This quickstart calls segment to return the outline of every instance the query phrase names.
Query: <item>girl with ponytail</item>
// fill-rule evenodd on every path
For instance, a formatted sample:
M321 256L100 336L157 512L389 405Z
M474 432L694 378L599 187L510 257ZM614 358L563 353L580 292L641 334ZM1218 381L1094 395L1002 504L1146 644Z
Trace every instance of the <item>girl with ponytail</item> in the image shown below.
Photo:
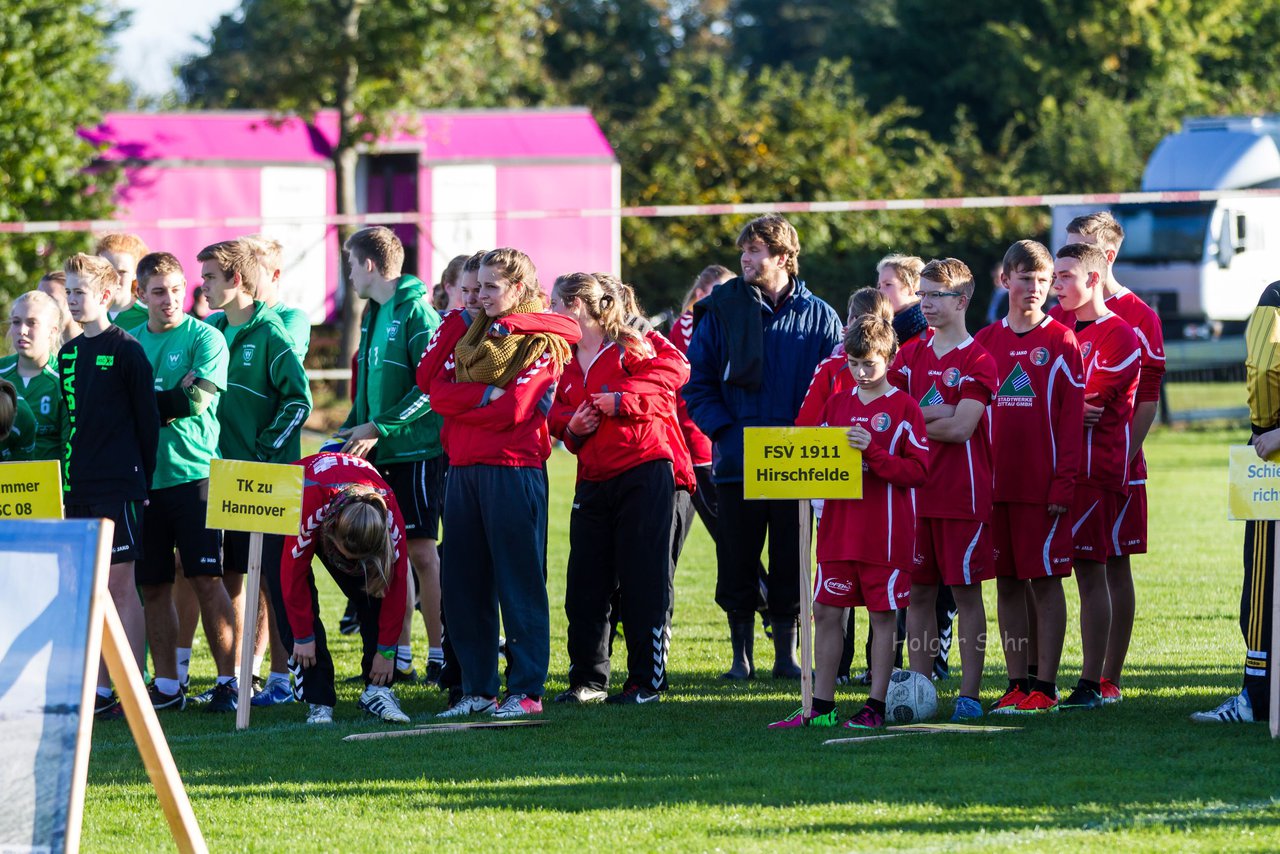
M681 353L657 332L638 333L630 321L640 313L621 285L607 287L596 274L574 273L558 278L551 294L552 310L578 324L581 335L558 389L550 418L552 431L578 459L578 479L571 517L565 610L568 617L569 687L556 701L578 703L605 700L610 679L610 600L618 592L627 648L628 675L620 691L607 698L610 703L645 703L658 700L665 688L671 602L671 536L676 488L693 489L692 467L676 420L676 394L687 380L690 367Z

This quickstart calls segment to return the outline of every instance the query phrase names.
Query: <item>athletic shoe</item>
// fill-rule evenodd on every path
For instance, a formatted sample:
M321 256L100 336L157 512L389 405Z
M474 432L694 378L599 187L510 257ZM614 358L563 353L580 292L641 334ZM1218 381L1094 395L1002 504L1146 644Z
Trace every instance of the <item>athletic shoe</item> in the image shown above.
M186 698L180 687L174 694L166 694L160 691L153 682L148 688L148 695L151 701L153 708L157 711L164 709L184 710L186 703Z
M418 677L417 671L412 664L405 668L401 668L397 662L393 678L393 684L400 683L413 683L417 681Z
M188 698L188 702L197 705L206 705L213 699L216 685L199 694Z
M1021 688L1016 686L1007 690L1005 694L991 707L990 714L1012 714L1016 707L1028 697L1028 693Z
M502 703L492 714L493 718L508 719L540 714L543 712L543 707L540 699L534 699L525 694L509 694Z
M1077 685L1066 699L1059 702L1059 709L1064 710L1092 710L1101 708L1103 704L1103 698L1099 692Z
M575 686L555 696L554 702L558 703L579 704L597 703L605 700L608 695L606 691L588 686Z
M773 729L812 727L823 727L828 728L838 726L838 712L834 708L828 713L817 715L811 712L809 716L805 718L803 708L800 708L784 719L769 724L766 728Z
M1058 711L1059 703L1056 698L1051 698L1041 691L1033 691L1012 709L1013 714L1033 714Z
M447 709L455 706L464 696L462 688L457 686L449 688L446 705Z
M359 632L360 628L360 621L354 606L349 603L339 623L339 630L342 635L350 635Z
M1104 678L1101 682L1101 696L1103 704L1112 704L1122 702L1122 693L1119 685L1108 679Z
M849 673L838 674L834 683L838 686L842 686L852 684L853 678Z
M425 672L422 678L423 683L429 685L440 686L441 675L443 668L443 662L436 660L429 659L426 666Z
M119 720L124 714L123 707L117 695L113 692L107 697L103 697L95 693L94 720L101 721Z
M251 700L251 707L266 707L294 702L296 698L291 687L287 681L275 681L268 683L264 689L253 696Z
M238 689L235 683L218 684L214 686L212 697L205 706L205 711L211 713L236 712L238 705Z
M251 695L255 696L264 690L266 686L264 680L259 675L255 674L252 676L251 687Z
M956 701L952 717L950 719L951 722L961 722L980 718L984 715L981 705L977 700L967 697L961 696Z
M883 728L885 723L883 715L864 705L862 709L851 718L843 724L843 728L854 729L878 729Z
M1230 698L1213 710L1194 713L1189 717L1193 722L1210 723L1251 723L1255 721L1251 704L1246 691Z
M333 706L317 704L310 704L308 716L306 720L306 724L333 724Z
M851 679L850 684L866 687L870 687L872 679L870 670L866 669Z
M454 704L444 711L436 715L437 718L456 718L479 714L487 714L495 712L497 708L496 698L473 695L465 695Z
M368 685L356 704L358 708L386 722L399 723L409 723L410 719L401 709L395 696L391 689L386 686Z
M635 685L631 685L618 693L610 696L604 701L608 704L618 705L655 703L660 701L661 697L660 693L651 689Z

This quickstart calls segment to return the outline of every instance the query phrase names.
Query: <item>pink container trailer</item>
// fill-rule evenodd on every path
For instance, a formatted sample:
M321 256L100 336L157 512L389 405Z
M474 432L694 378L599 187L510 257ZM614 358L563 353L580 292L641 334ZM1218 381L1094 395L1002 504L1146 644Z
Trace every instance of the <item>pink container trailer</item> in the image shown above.
M512 245L532 257L545 289L560 274L580 270L617 272L620 267L620 224L617 215L581 217L555 213L582 209L615 210L620 206L620 170L614 152L589 111L579 108L431 111L401 118L395 131L364 147L357 172L357 206L360 214L417 212L416 222L392 226L406 246L405 271L434 284L452 256ZM337 134L337 112L324 110L311 122L259 112L229 112L113 113L83 135L106 146L102 158L122 162L126 178L119 190L117 219L151 224L161 220L191 220L137 229L150 248L174 253L183 262L191 289L199 283L198 250L214 242L258 231L282 241L286 259L280 299L307 311L315 324L333 319L341 303L338 227L315 220L336 214L335 175L329 156ZM269 223L224 223L228 218L265 219Z

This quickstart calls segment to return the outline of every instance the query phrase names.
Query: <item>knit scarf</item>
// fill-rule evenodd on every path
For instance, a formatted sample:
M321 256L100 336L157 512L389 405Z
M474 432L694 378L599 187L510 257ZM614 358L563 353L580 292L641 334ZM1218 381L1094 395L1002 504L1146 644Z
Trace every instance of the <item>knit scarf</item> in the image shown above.
M488 334L496 321L480 311L455 347L456 379L461 382L477 382L503 388L521 372L548 352L561 365L573 356L569 345L558 335L545 333L523 334ZM535 296L517 305L509 314L524 314L544 311L541 299Z

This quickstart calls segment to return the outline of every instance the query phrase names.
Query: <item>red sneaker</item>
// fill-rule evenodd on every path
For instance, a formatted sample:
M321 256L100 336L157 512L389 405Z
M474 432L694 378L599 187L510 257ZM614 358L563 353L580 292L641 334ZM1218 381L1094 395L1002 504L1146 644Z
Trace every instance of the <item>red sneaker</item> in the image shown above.
M1101 682L1101 695L1103 704L1110 704L1122 702L1122 693L1119 685L1109 679L1103 678Z
M1013 687L1008 690L989 710L991 714L1007 714L1012 713L1017 706L1030 695L1019 687Z
M1041 691L1033 691L1013 709L1012 713L1019 714L1032 714L1058 711L1058 699L1050 697Z
M843 724L843 728L854 729L879 729L884 727L885 723L884 716L865 705L862 709L851 718Z

